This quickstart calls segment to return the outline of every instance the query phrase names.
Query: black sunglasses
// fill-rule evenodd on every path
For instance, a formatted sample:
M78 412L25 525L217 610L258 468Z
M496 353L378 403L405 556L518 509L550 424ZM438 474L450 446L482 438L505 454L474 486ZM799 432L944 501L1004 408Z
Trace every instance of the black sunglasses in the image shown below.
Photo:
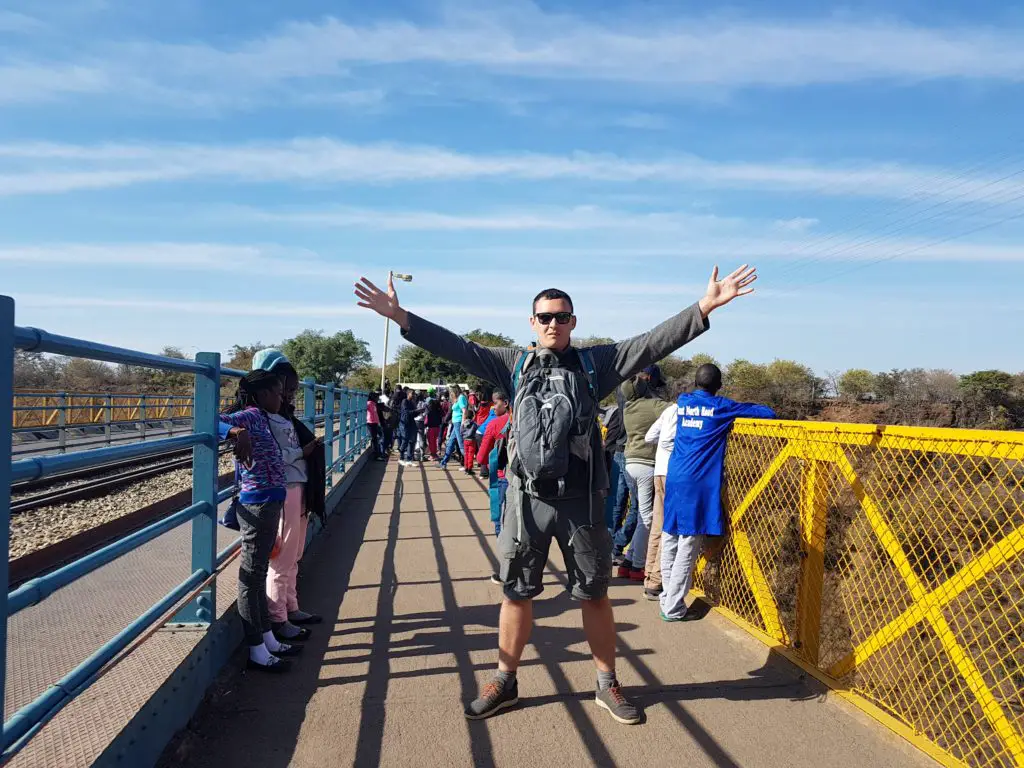
M548 313L537 313L533 316L541 325L546 326L550 324L552 319L556 320L557 324L561 325L565 325L569 323L573 316L571 312L566 312Z

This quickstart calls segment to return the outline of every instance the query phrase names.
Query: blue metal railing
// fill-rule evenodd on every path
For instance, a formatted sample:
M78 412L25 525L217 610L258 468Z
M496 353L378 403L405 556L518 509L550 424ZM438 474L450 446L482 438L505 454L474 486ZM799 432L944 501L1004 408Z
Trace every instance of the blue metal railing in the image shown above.
M244 372L221 367L219 353L199 353L194 361L165 357L14 326L14 300L0 295L0 425L0 524L4 531L3 543L2 637L5 654L0 661L0 701L4 700L6 678L7 617L38 603L57 590L186 522L191 522L191 575L63 678L4 722L1 761L6 762L67 704L93 683L106 665L190 594L190 600L177 611L172 621L209 627L215 618L217 569L239 549L240 539L217 552L217 507L235 493L234 487L218 491L218 419L221 377L242 377ZM193 433L129 445L11 461L13 355L15 348L193 374L195 378ZM67 565L24 584L9 594L8 562L10 542L10 483L43 477L67 471L189 447L193 449L193 477L192 504ZM311 429L324 425L328 488L365 449L369 440L365 418L367 394L307 379L303 383L303 419Z

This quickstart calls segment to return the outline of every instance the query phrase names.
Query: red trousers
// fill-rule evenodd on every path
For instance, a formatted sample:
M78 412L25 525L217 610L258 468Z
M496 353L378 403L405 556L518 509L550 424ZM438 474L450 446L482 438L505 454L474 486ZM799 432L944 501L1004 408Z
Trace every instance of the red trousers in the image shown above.
M427 427L426 434L429 454L436 459L438 452L438 440L440 429L439 427Z
M467 470L472 470L474 467L474 463L476 451L476 442L472 439L468 439L464 441L463 453L465 461L464 465Z

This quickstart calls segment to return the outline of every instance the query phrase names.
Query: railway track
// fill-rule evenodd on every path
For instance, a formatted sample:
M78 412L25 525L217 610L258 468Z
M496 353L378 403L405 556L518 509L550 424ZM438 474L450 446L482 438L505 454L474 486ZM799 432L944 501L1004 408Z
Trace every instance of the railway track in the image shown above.
M10 514L19 514L48 506L99 497L114 489L168 472L189 467L192 463L191 450L171 452L165 455L167 461L137 468L139 464L160 457L149 457L142 461L135 459L129 461L108 464L19 484L12 486L12 492L20 494L74 480L83 479L87 481L68 487L61 487L12 499ZM126 466L126 471L88 481L87 479L98 474L108 473ZM229 448L221 447L221 454L225 453Z

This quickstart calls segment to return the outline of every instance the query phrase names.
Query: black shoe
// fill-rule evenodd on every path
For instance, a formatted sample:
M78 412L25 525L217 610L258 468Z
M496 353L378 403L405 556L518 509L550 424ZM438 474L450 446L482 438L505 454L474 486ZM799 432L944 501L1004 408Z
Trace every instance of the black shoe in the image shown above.
M293 645L289 644L289 641L278 641L282 643L280 650L270 652L275 656L282 658L299 656L305 647L301 645Z
M496 678L484 686L480 696L466 707L465 712L466 719L479 720L487 718L502 710L517 705L519 701L517 679L507 683L503 683Z
M280 633L275 629L273 632L275 637L279 643L289 644L305 642L309 640L312 634L310 630L304 627L301 627L296 635L289 637Z
M247 661L246 669L271 673L284 673L289 670L291 665L289 661L279 658L276 656L271 656L271 662L267 664L261 664L250 658Z
M645 599L652 601L658 601L663 590L661 589L654 590L652 589L646 588L643 590Z
M309 614L301 618L295 618L293 614L289 614L288 620L293 624L298 626L320 624L323 620L322 616L315 614Z

